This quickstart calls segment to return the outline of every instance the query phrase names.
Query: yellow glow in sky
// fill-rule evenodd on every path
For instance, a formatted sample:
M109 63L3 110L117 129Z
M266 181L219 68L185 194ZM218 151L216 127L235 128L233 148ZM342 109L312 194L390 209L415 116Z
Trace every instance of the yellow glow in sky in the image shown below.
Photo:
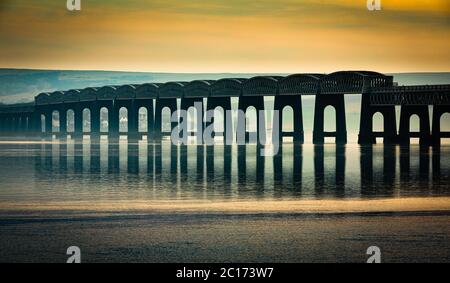
M383 72L420 71L450 71L450 0L382 0L382 10L373 12L367 10L365 0L337 0L333 1L309 0L144 0L82 0L82 12L67 12L65 0L1 0L0 5L0 67L7 68L79 69L184 72L327 72L342 69L370 69Z

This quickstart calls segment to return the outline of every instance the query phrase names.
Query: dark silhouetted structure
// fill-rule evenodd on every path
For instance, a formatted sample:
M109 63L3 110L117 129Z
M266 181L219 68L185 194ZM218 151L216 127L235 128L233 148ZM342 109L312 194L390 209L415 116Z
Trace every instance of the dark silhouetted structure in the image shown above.
M340 71L328 75L320 74L296 74L285 77L275 76L260 76L248 79L226 78L217 81L199 80L191 82L170 82L162 84L151 83L139 85L107 86L99 88L90 88L39 94L33 103L0 106L0 134L9 137L30 137L66 139L70 135L72 139L80 140L88 134L93 142L99 141L102 135L107 135L109 140L115 142L124 134L130 142L134 142L146 135L149 142L158 142L165 136L170 136L172 130L180 121L170 122L171 130L163 129L163 117L167 120L179 109L186 110L198 103L207 110L221 110L224 115L222 132L214 130L214 136L222 136L227 144L231 144L236 134L245 134L248 143L250 134L257 134L259 144L266 142L264 117L265 103L264 97L274 97L274 110L280 111L280 120L272 126L281 130L280 139L291 136L296 144L304 143L304 137L301 96L306 95L316 95L313 140L314 144L322 144L326 137L334 137L337 144L345 144L347 140L347 133L344 98L346 94L362 94L359 144L374 144L377 137L384 138L384 143L408 144L411 138L420 138L420 142L425 145L439 145L442 138L450 138L450 132L441 132L440 118L445 113L450 112L450 85L395 86L393 77L370 71ZM225 112L232 109L232 98L238 99L238 108L245 113L251 106L257 111L255 124L261 133L250 133L245 123L233 126L233 121ZM324 111L329 105L336 110L336 132L326 132L324 128ZM290 106L294 115L293 132L283 131L283 110ZM190 132L189 136L197 133L216 122L214 117L204 120L202 116L197 116L197 124L194 132ZM384 118L384 128L382 132L373 132L373 116L380 112ZM420 132L410 132L410 118L416 114L420 119ZM400 126L397 132L395 106L401 106ZM432 126L430 129L429 110L433 106ZM101 119L102 111L107 114ZM198 135L199 143L203 135Z

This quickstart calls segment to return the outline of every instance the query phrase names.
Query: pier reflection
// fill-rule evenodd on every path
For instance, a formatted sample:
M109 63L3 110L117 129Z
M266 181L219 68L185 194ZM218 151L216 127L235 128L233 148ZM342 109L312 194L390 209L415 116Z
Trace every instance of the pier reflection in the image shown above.
M172 196L232 197L330 197L334 198L351 197L383 197L425 195L436 193L446 193L445 186L449 180L449 154L442 154L449 149L442 147L431 149L413 145L407 146L384 145L362 146L317 145L311 146L288 144L283 145L277 155L270 157L261 156L259 146L253 145L231 146L199 146L195 145L175 146L169 142L157 144L140 143L136 144L129 143L110 144L106 142L94 143L58 143L38 144L34 146L34 173L37 178L65 179L86 181L96 179L132 187L137 183L146 188L170 191Z

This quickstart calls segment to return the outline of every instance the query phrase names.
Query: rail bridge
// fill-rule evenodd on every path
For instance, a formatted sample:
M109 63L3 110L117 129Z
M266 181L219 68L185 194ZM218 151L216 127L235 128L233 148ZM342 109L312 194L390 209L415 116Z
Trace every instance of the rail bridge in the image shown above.
M208 110L231 110L231 100L235 97L238 101L238 109L246 111L250 106L257 110L257 120L259 125L260 110L265 110L264 97L274 97L274 110L279 110L280 118L278 128L282 129L282 110L286 107L292 107L294 115L293 131L285 133L281 130L280 139L287 136L292 137L295 143L304 143L302 104L301 95L312 95L316 96L314 117L313 144L323 143L326 137L334 137L337 143L342 144L347 142L347 133L344 98L346 94L362 94L359 144L374 144L377 137L384 139L384 143L398 144L408 144L411 138L419 138L422 144L440 144L441 138L450 138L450 132L441 132L440 117L445 113L450 113L450 85L434 85L396 86L393 77L370 71L342 71L329 74L295 74L284 77L278 76L259 76L247 79L239 78L226 78L215 81L207 80L199 80L188 82L149 83L138 85L109 86L43 93L36 96L34 103L0 106L0 132L2 136L17 137L57 138L65 139L69 136L75 140L81 140L86 134L90 136L91 141L99 141L101 136L106 135L110 141L118 140L121 135L127 135L129 141L136 141L144 136L150 141L157 141L171 133L163 130L162 112L167 111L171 114L179 109L187 110L198 102ZM327 106L333 106L336 111L336 132L326 132L324 128L324 111ZM380 112L384 118L384 130L380 132L373 131L373 116ZM410 119L412 115L418 115L420 119L420 132L410 132ZM119 124L119 113L123 108L127 111L127 131L121 131ZM139 113L146 112L147 126L144 130L139 129ZM397 129L395 106L401 106L401 113L399 129ZM90 130L83 124L83 114L88 111L90 118ZM225 131L215 133L229 142L234 139ZM233 120L226 117L223 121L223 129L232 126ZM102 110L108 122L106 128L102 129L101 120ZM429 111L430 106L434 107L431 127ZM214 121L208 123L200 122L200 131ZM234 125L236 129L247 125ZM172 130L178 123L171 123ZM55 131L55 122L59 125ZM74 120L69 124L69 118ZM72 123L72 129L67 128Z

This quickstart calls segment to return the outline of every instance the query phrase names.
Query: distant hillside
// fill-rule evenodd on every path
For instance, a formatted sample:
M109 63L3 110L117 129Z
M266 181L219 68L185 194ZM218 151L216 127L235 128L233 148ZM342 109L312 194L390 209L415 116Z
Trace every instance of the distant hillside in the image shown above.
M78 89L88 87L96 87L108 85L137 84L149 82L188 81L199 79L219 79L225 77L241 77L248 78L258 74L232 74L228 73L216 74L190 74L168 73L117 72L105 71L69 71L45 70L0 69L0 103L7 103L30 102L38 94L42 92L49 92L59 90ZM450 73L409 73L405 74L394 74L395 80L401 84L409 85L418 84L450 84Z

